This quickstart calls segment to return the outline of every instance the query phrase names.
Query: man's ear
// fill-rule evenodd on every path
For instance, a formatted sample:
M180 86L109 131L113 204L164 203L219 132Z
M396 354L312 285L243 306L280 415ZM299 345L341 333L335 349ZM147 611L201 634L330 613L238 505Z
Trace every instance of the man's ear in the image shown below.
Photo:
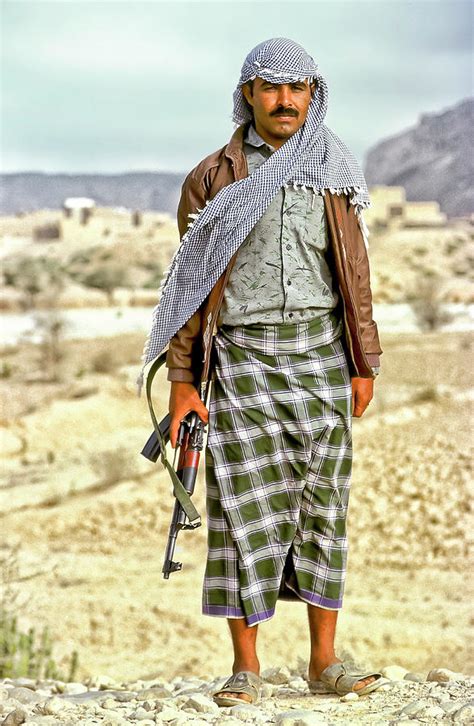
M245 99L250 106L253 107L253 95L251 90L248 84L244 84L242 87L242 92Z

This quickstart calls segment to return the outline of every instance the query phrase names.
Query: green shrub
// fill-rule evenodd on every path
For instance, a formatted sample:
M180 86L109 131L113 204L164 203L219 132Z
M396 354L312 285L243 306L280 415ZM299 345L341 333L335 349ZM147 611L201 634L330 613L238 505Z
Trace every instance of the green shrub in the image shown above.
M75 649L71 656L67 675L61 672L52 655L52 644L48 628L44 627L38 643L34 628L30 627L27 633L21 632L18 628L16 617L2 610L0 614L0 678L13 678L26 677L38 679L42 678L66 681L73 681L78 667L78 654Z
M9 363L5 361L1 361L0 370L0 378L2 379L6 379L11 377L12 373L12 367Z
M113 371L116 367L116 362L112 354L109 350L105 350L93 356L92 363L92 367L93 371L101 373L109 373Z
M116 287L123 287L127 285L128 271L125 267L117 265L104 265L98 267L93 271L85 275L82 281L84 285L103 290L110 296Z
M33 238L35 241L61 239L61 225L57 222L51 222L38 225L33 228Z
M0 678L13 678L26 677L39 679L43 678L67 681L73 681L78 667L78 653L75 649L70 658L67 674L61 672L52 654L53 647L48 628L44 626L38 640L34 627L30 627L27 632L19 630L16 613L25 606L25 602L19 603L21 592L17 584L21 581L19 570L18 555L20 544L12 546L4 545L0 546Z
M149 289L155 289L159 287L162 280L163 274L161 268L157 267L152 275L151 275L143 286L144 288Z

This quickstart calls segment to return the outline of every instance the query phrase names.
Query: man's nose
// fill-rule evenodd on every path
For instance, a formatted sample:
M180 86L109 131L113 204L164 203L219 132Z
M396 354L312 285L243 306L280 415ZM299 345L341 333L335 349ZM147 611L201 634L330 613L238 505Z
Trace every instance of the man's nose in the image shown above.
M279 88L278 99L279 104L285 107L292 106L292 97L291 90L288 84L281 84Z

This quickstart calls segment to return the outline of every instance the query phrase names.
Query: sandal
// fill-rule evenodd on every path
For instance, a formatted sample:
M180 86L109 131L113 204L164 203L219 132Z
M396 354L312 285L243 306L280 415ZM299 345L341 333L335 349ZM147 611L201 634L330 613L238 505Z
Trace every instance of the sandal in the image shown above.
M308 680L308 686L311 693L318 694L336 693L341 696L351 692L357 693L359 696L367 694L377 689L381 686L389 682L381 673L373 673L357 674L348 672L345 664L337 662L327 667L321 674L319 680L312 681ZM354 687L359 681L373 676L377 679L360 689L354 689Z
M262 685L262 679L256 674L249 671L241 671L231 676L219 690L213 694L213 699L216 704L223 707L247 704L254 704L258 702L260 696ZM222 695L226 692L231 693L242 693L250 697L250 701L235 697Z

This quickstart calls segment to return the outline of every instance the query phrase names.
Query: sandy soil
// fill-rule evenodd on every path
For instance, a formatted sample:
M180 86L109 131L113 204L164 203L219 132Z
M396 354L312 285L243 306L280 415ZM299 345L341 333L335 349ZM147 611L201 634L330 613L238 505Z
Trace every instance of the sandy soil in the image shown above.
M139 454L152 429L145 398L136 397L134 385L144 337L131 335L100 341L76 341L65 344L60 383L24 382L25 373L38 366L38 350L28 345L8 355L13 375L1 381L3 401L2 433L5 453L0 480L1 558L17 543L21 625L50 626L60 664L75 649L79 650L79 679L100 673L127 680L191 674L212 677L229 671L231 659L225 620L200 615L200 598L206 551L206 529L180 534L179 554L185 569L165 582L160 575L172 503L169 484L162 471ZM376 668L395 662L420 673L441 666L465 673L474 673L471 638L473 617L469 587L469 532L473 531L469 488L472 409L472 342L467 334L384 335L383 371L376 382L376 397L365 417L354 422L355 463L350 510L350 557L344 608L339 617L337 648ZM261 666L294 665L308 657L305 605L281 602L274 619L260 628ZM104 349L109 351L115 367L108 373L93 372L93 362ZM164 416L168 385L159 380L154 384L157 411ZM204 514L204 481L201 473L195 498L198 508Z

